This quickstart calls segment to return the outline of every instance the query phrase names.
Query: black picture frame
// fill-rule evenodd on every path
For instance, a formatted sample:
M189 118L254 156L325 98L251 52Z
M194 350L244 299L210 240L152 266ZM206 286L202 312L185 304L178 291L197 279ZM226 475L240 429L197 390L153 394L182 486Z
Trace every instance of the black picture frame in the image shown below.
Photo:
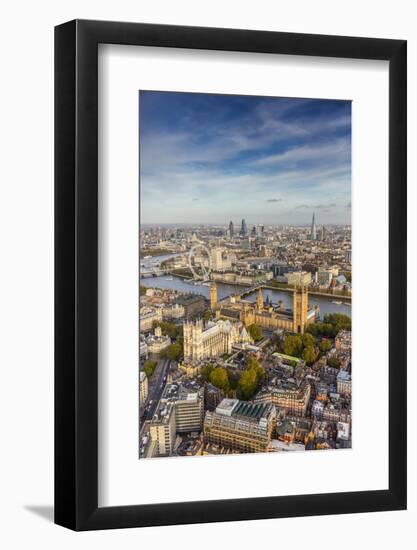
M76 530L86 530L241 520L378 511L406 509L406 114L406 41L212 28L205 28L97 21L74 20L55 27L55 523ZM98 44L113 44L150 46L380 60L389 61L389 340L397 345L389 347L389 487L384 490L286 496L112 507L98 507L98 313Z

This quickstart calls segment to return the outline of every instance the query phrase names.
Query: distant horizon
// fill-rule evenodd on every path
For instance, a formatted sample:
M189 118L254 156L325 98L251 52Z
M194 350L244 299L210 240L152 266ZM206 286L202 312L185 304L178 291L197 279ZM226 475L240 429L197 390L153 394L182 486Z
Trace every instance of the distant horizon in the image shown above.
M214 224L239 223L243 217L248 224L289 225L309 225L314 211L317 225L351 225L351 101L286 98L168 92L140 91L139 95L140 117L140 197L141 219L147 225L198 224ZM266 218L285 221L258 221ZM197 217L210 222L193 221Z
M227 227L231 221L233 222L235 228L240 228L241 222L242 220L235 221L230 219L228 222L204 222L200 221L182 222L151 222L141 223L141 227L150 226L216 226ZM247 226L259 225L270 226L286 226L311 227L311 221L303 223L285 222L249 222L245 219ZM339 223L319 223L316 219L316 227L327 226L346 226L350 228L351 224Z

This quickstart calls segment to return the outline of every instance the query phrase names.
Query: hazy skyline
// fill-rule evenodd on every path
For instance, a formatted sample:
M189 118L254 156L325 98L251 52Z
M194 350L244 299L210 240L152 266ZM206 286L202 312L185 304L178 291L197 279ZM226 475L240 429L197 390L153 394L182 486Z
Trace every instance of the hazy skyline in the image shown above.
M315 210L317 224L350 224L351 180L351 101L281 98L140 91L140 173L141 221L145 224L215 223L238 222L244 217L248 224L258 223L273 224L308 224Z

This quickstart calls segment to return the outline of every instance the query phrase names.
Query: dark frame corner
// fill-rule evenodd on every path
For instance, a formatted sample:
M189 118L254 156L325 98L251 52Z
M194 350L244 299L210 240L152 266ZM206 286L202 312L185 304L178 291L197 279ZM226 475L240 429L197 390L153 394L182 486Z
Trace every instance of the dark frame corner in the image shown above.
M406 509L406 136L406 41L256 31L75 20L55 27L55 522L70 529L83 530L148 526L394 510ZM389 62L389 328L389 339L401 344L389 350L389 490L258 498L99 508L97 469L98 458L97 439L98 428L97 407L98 364L97 351L97 239L98 157L97 152L98 102L97 51L99 43L168 47L382 60Z

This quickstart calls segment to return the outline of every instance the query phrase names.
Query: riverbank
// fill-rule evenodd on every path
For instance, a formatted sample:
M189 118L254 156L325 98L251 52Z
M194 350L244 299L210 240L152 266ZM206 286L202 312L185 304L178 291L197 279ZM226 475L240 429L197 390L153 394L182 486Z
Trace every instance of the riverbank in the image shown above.
M332 299L345 301L351 303L351 296L348 296L335 293L328 293L315 290L308 289L309 295L315 296L319 296ZM261 283L252 285L254 286L269 290L289 292L293 292L293 287L286 286L282 285L274 285L266 283ZM181 273L171 271L166 273L171 276L180 278L184 280L193 280L192 276ZM223 281L216 281L216 284L224 284L228 285L232 284L233 286L249 289L253 287L246 284L236 282L230 283Z
M308 294L313 296L317 296L351 302L351 296L342 295L334 293L327 293L308 289ZM279 291L289 292L293 292L293 287L287 287L275 286L266 284L262 284L261 287L267 289Z
M141 285L147 287L177 290L178 292L199 294L210 300L210 289L208 284L192 280L188 278L172 276L164 276L147 278L141 280ZM349 300L343 300L334 295L309 295L309 302L311 306L318 306L322 317L328 313L339 313L351 315L351 304ZM282 307L291 309L293 306L293 298L290 289L283 290L269 286L270 288L263 287L263 295L264 301L268 298L271 303L276 304L281 303ZM245 290L240 286L221 283L217 283L218 299L220 301L233 295L242 293ZM247 295L246 299L252 302L256 301L257 295L256 291ZM246 287L248 291L250 287ZM336 301L341 303L333 303Z
M160 256L164 256L174 254L171 250L167 249L157 248L153 248L155 249L141 249L140 252L140 258L143 259L147 257L148 256L152 258L154 258Z

